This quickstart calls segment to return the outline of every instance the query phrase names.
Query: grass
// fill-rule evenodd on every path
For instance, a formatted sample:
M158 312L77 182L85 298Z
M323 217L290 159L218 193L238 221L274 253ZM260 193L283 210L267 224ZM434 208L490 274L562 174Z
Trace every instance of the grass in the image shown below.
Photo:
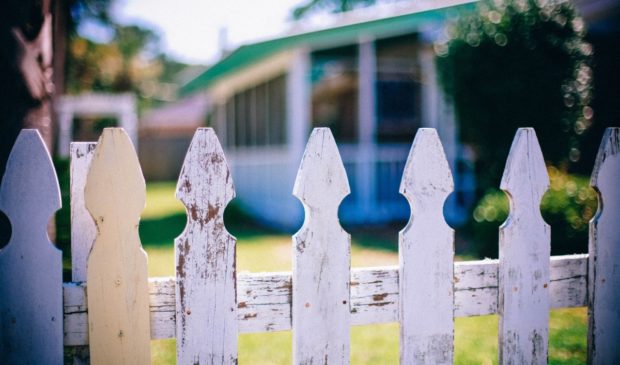
M147 206L142 215L140 230L143 245L149 256L149 276L174 276L174 258L173 241L182 231L186 222L185 212L181 204L174 197L174 183L150 183L147 188ZM291 270L292 245L290 236L264 230L248 222L239 210L232 206L226 210L227 229L237 237L237 266L239 271L282 271ZM587 314L585 308L572 308L551 311L549 364L585 364L587 324ZM455 364L496 364L498 355L497 345L498 317L492 316L457 318L455 322ZM398 334L399 328L397 324L384 324L379 325L351 327L351 364L398 364ZM276 333L244 334L239 336L239 364L291 364L291 332L277 332ZM395 243L388 243L389 239L367 230L353 235L352 252L352 267L358 267L396 264L398 260ZM158 340L152 342L152 363L157 364L175 364L175 340ZM373 239L381 242L373 245ZM396 240L395 230L392 240Z

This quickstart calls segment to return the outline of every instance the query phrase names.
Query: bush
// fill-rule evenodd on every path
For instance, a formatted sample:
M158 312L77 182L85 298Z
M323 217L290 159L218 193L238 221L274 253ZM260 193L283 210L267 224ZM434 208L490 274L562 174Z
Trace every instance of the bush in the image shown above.
M583 176L569 175L553 167L549 167L550 188L544 196L541 203L541 212L545 221L551 226L551 246L553 255L580 253L588 252L588 233L589 221L597 210L597 194L589 185L589 179ZM468 226L472 241L472 248L479 257L497 257L498 249L498 228L507 218L509 211L508 199L502 191L492 190L487 192L473 211L473 219Z
M585 26L571 2L550 0L481 0L476 6L476 11L461 16L452 24L447 27L446 38L439 40L435 46L439 74L443 88L454 104L462 141L472 147L476 155L476 167L479 193L496 186L517 127L535 127L546 160L553 165L569 168L581 158L580 142L583 134L592 123L593 111L589 105L592 91L592 46L585 41Z

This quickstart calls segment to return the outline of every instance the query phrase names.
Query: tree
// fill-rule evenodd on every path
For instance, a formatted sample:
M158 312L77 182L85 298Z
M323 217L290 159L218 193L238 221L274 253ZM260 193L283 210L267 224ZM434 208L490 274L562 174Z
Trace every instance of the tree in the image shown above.
M378 0L309 0L308 2L293 9L292 15L295 20L298 20L308 16L314 13L322 12L326 11L332 13L339 13L349 11L358 8L375 4Z
M577 15L571 2L527 0L482 0L472 14L462 16L447 28L449 37L436 44L440 77L444 89L453 101L462 139L473 147L477 156L476 167L480 193L498 185L511 142L517 127L530 126L535 127L546 161L566 171L580 158L580 137L591 124L593 111L590 106L592 75L591 66L592 46L585 41L585 24Z

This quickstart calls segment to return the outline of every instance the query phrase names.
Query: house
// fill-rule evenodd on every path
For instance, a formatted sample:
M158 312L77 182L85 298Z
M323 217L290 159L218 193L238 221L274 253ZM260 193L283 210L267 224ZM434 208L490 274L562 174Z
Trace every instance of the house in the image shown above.
M382 223L409 218L408 202L398 192L404 165L416 131L420 126L437 128L455 176L459 197L448 200L445 217L455 223L464 217L468 190L473 190L470 175L462 173L457 160L462 151L457 141L457 132L450 106L444 102L437 80L434 61L433 41L443 32L442 22L460 11L473 8L472 4L452 6L458 2L441 0L386 8L376 7L342 17L337 24L317 30L301 32L240 47L181 88L181 94L187 97L198 94L209 100L207 111L209 124L214 127L225 150L237 191L237 200L252 214L265 223L284 229L297 229L303 220L302 204L290 194L308 135L313 127L330 127L338 144L348 176L351 192L340 207L340 220L349 224Z

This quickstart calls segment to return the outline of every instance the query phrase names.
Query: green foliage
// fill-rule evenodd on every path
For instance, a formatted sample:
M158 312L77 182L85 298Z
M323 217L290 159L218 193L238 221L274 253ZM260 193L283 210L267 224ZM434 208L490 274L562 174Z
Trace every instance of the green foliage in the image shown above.
M70 8L73 15L72 19L77 22L94 22L113 35L109 42L99 43L80 35L75 29L78 24L72 24L68 42L66 57L66 74L65 87L68 94L97 91L102 92L132 92L137 95L139 111L169 101L176 100L176 91L179 82L175 78L178 72L188 65L173 60L161 52L159 35L152 29L141 26L116 24L109 16L109 8L115 0L72 0Z
M557 255L587 252L588 232L588 223L595 213L597 206L597 197L595 192L589 185L589 180L585 177L566 174L550 166L549 170L550 182L550 189L544 196L541 203L541 210L544 220L551 226L552 254ZM490 190L481 200L474 210L473 215L474 221L468 227L472 235L473 243L473 250L481 257L497 257L498 243L498 228L507 218L509 211L508 199L502 191L496 190Z
M477 157L476 169L480 191L497 186L515 130L519 127L530 126L535 128L547 162L566 168L580 159L579 137L590 126L593 112L590 107L592 76L591 68L592 48L584 39L585 31L583 20L577 16L572 2L547 0L481 0L474 12L463 15L447 28L446 37L435 45L439 73L444 89L453 100L460 127L461 139L473 147Z

